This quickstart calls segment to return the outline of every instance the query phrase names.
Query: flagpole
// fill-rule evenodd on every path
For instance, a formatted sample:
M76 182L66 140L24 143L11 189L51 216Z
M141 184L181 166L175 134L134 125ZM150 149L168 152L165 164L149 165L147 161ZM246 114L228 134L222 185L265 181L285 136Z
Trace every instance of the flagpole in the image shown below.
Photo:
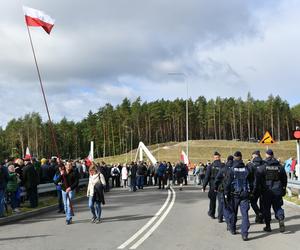
M48 106L48 105L44 89L40 72L36 57L35 50L33 44L32 37L28 25L26 25L29 38L33 55L39 80L42 93L44 102L46 109L50 126L52 136L52 140L56 151L57 157L60 158L60 156L58 148L57 143L54 132L54 129Z

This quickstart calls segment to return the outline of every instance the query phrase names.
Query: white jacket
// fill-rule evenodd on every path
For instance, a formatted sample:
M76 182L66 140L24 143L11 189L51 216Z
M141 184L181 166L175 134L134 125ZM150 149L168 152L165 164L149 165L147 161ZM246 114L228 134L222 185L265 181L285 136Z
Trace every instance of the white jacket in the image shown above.
M92 197L94 194L94 187L96 183L100 180L103 185L106 185L105 179L103 175L100 173L98 173L94 175L90 175L89 180L87 192L87 196L90 197Z
M126 167L122 167L122 173L121 171L122 176L122 180L124 180L128 179L128 171Z

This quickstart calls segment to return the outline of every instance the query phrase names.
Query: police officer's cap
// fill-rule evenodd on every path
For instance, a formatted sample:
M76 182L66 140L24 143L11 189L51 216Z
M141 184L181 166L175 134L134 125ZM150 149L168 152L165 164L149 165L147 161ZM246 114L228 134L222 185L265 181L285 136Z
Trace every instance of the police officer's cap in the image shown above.
M236 151L234 154L234 157L242 157L242 153L240 151Z
M260 156L260 152L261 151L257 150L253 152L252 155L255 155Z
M273 156L274 154L272 149L268 149L266 152L267 155Z
M215 151L214 154L214 156L221 156L219 152Z

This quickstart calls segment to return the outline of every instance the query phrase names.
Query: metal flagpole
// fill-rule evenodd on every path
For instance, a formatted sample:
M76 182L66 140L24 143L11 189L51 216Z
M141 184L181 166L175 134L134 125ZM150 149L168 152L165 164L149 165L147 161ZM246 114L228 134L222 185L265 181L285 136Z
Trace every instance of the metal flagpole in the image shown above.
M30 30L27 24L26 25L27 29L31 46L35 63L38 75L39 80L42 93L46 109L50 126L52 136L52 140L55 147L56 153L58 158L60 158L59 150L58 149L57 142L55 137L53 124L51 118L48 106L46 96L45 94L43 85L40 72L38 65L36 56L35 52L31 35Z

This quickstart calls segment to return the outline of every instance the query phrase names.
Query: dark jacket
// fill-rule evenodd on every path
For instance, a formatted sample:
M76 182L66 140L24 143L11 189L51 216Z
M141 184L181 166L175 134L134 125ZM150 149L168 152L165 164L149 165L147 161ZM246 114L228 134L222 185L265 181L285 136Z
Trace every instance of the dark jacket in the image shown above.
M23 185L26 189L35 188L39 183L39 176L36 170L32 164L30 163L28 163L23 169Z
M242 160L234 160L232 166L229 171L229 175L225 185L224 192L226 196L232 195L237 196L243 199L247 199L249 197L249 193L251 189L249 185L250 181L250 172L247 166L246 167Z
M164 163L161 163L158 168L157 172L157 176L160 177L164 177L166 173L167 167Z
M203 189L205 189L209 182L210 187L210 190L215 190L215 179L219 171L225 165L219 160L217 160L212 163L212 164L207 167L206 175L205 176L203 185Z
M274 158L267 158L265 161L263 166L261 166L257 172L256 177L257 181L255 183L255 190L260 190L264 193L265 192L271 192L275 195L281 196L285 195L285 192L287 184L287 176L284 167L280 165L280 163Z
M79 177L76 171L72 170L67 174L66 172L63 176L61 175L59 176L54 183L57 185L59 185L60 182L61 184L62 190L65 191L66 191L66 189L70 187L72 189L70 190L75 190L77 187L79 183Z
M0 190L5 190L6 188L7 183L9 178L8 169L4 166L0 165Z
M104 206L105 202L104 195L104 187L102 183L101 182L97 182L99 183L96 183L94 187L94 191L93 200L97 202L101 202Z
M230 173L230 170L233 164L233 161L228 161L225 165L224 167L221 167L215 179L215 189L216 191L224 193L225 188L226 184L228 181Z
M131 178L136 178L137 172L137 165L135 164L133 164L130 169Z

